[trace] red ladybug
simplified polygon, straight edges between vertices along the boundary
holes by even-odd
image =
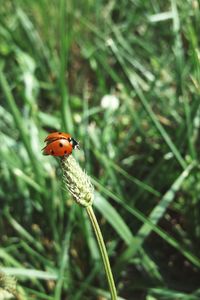
[[[71,137],[71,135],[67,133],[59,132],[53,132],[46,137],[45,142],[48,144],[42,149],[43,151],[43,155],[63,156],[67,156],[71,154],[73,150],[74,149],[78,148],[79,150],[79,145],[77,141]]]

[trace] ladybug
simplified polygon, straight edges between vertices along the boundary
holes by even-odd
[[[68,156],[72,153],[73,149],[79,148],[79,145],[77,141],[71,137],[71,135],[67,133],[59,132],[54,132],[50,134],[49,134],[44,141],[48,144],[42,149],[43,153],[43,155],[48,155],[59,156],[63,157],[64,156]]]

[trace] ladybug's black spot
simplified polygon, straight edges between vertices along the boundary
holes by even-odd
[[[58,133],[59,135],[63,133],[61,132]]]
[[[51,154],[54,155],[54,151],[52,150],[51,149]]]
[[[58,146],[63,147],[63,144],[61,143],[58,144],[60,145]]]
[[[67,154],[67,151],[65,149],[64,153]]]

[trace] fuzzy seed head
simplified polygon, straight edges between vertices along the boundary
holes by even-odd
[[[63,175],[64,181],[68,190],[72,195],[75,201],[80,205],[86,207],[92,205],[93,200],[94,196],[94,189],[89,177],[81,168],[72,155],[69,156],[63,159],[62,163]]]
[[[16,291],[16,282],[15,278],[14,278],[11,276],[9,276],[0,271],[0,289],[4,291],[6,291],[11,294],[14,295],[15,295]]]

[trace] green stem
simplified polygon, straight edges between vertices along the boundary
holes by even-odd
[[[112,300],[117,300],[117,294],[115,284],[113,277],[107,252],[103,238],[102,234],[95,215],[93,210],[92,206],[85,207],[93,227],[98,243],[102,257],[107,278],[110,290]]]

